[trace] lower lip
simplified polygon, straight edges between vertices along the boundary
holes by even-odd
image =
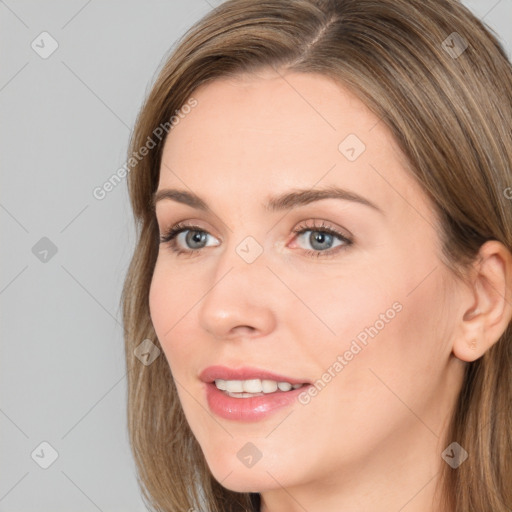
[[[261,396],[257,396],[246,398],[236,398],[228,396],[222,391],[218,389],[214,383],[206,383],[206,394],[207,402],[211,411],[224,419],[249,422],[262,420],[279,410],[289,406],[296,400],[298,395],[306,390],[311,385],[305,385],[299,388],[285,392],[278,391]]]

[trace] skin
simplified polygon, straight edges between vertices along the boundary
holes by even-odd
[[[179,221],[198,225],[207,233],[207,245],[191,256],[175,254],[169,244],[161,243],[150,291],[151,319],[175,379],[184,412],[214,477],[226,488],[240,492],[262,492],[262,511],[440,511],[434,493],[443,460],[440,455],[451,441],[443,437],[459,391],[466,362],[481,356],[499,337],[512,317],[510,295],[511,255],[499,242],[487,242],[469,283],[457,281],[440,257],[439,227],[431,204],[408,170],[406,162],[384,124],[345,88],[325,76],[265,70],[255,74],[218,80],[194,91],[198,106],[175,126],[165,142],[158,189],[179,188],[197,193],[211,208],[207,213],[169,199],[157,202],[156,213],[161,234]],[[254,366],[310,382],[319,379],[365,328],[372,325],[397,301],[403,307],[306,406],[298,402],[260,422],[246,423],[217,418],[209,410],[199,373],[209,365]],[[317,188],[334,185],[354,191],[378,205],[382,213],[359,203],[327,198],[286,212],[267,212],[262,206],[269,197],[296,188]],[[352,236],[353,244],[340,249],[338,238],[323,243],[332,256],[310,256],[305,251],[322,252],[310,237],[315,228],[299,237],[292,230],[316,220]],[[367,149],[352,163],[337,148],[350,133],[365,143]],[[263,253],[249,265],[235,250],[248,235],[259,242]],[[241,463],[236,453],[249,441],[263,454],[251,469]],[[184,240],[186,233],[179,236],[179,248],[190,251],[194,246]]]

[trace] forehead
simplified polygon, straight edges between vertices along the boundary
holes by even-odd
[[[222,78],[201,86],[192,94],[198,104],[170,131],[163,150],[159,188],[183,186],[183,182],[198,194],[220,198],[237,187],[241,194],[248,192],[261,198],[268,196],[268,192],[295,187],[312,187],[316,184],[342,186],[366,195],[381,204],[398,193],[415,201],[422,191],[406,170],[407,163],[386,126],[356,96],[333,79],[319,74],[287,73],[269,70],[232,78]]]
[[[272,71],[263,71],[256,74],[246,74],[231,78],[222,78],[201,86],[193,94],[199,105],[173,129],[167,139],[166,146],[177,156],[195,142],[216,139],[225,143],[217,145],[219,150],[228,148],[231,155],[237,150],[248,152],[254,142],[259,145],[253,149],[255,154],[270,145],[276,148],[283,147],[283,154],[295,145],[295,152],[300,153],[304,141],[314,141],[316,146],[320,141],[318,152],[330,150],[337,154],[339,142],[351,132],[363,139],[372,139],[372,144],[389,144],[377,117],[352,93],[330,78],[318,74],[284,73],[279,74]],[[309,146],[304,153],[311,153]],[[218,151],[216,157],[222,156]],[[188,155],[189,159],[195,155]]]

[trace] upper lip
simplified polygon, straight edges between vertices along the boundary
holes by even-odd
[[[218,365],[205,368],[199,375],[200,380],[207,383],[213,383],[216,379],[229,380],[239,380],[262,379],[272,380],[278,382],[287,382],[291,384],[302,384],[307,383],[307,379],[298,379],[282,375],[266,370],[252,367],[230,368],[223,366]]]

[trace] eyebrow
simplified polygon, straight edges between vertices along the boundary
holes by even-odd
[[[321,200],[326,199],[337,199],[359,203],[384,214],[381,208],[366,198],[354,192],[337,187],[333,186],[321,189],[295,189],[289,192],[276,196],[272,196],[264,206],[267,211],[274,212],[287,210]],[[209,210],[207,203],[194,193],[185,190],[173,189],[161,189],[153,194],[152,205],[155,209],[157,202],[167,199],[175,201],[203,211]]]

